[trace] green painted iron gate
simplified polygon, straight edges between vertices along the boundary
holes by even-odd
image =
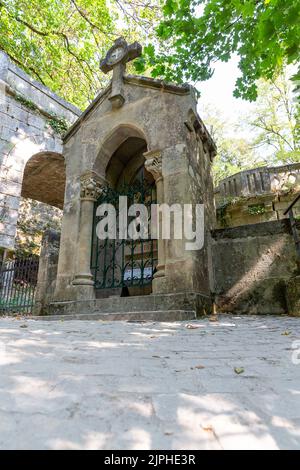
[[[118,190],[106,187],[95,204],[93,226],[92,257],[92,263],[91,267],[93,272],[96,289],[101,289],[128,288],[137,286],[142,287],[151,284],[157,261],[157,240],[153,240],[150,236],[146,239],[141,239],[135,240],[128,238],[123,240],[119,236],[119,196],[127,196],[127,203],[128,207],[133,204],[142,204],[146,206],[148,213],[148,226],[150,235],[151,219],[151,204],[156,202],[155,184],[150,183],[144,180],[138,181],[131,185],[124,185]],[[103,218],[96,215],[96,210],[100,204],[112,204],[116,210],[117,221],[116,225],[117,229],[117,235],[116,239],[108,239],[100,240],[96,234],[96,228],[99,221]],[[136,217],[127,217],[128,223]]]
[[[32,313],[34,302],[38,275],[39,259],[38,257],[29,257],[25,258],[18,258],[5,261],[0,268],[0,314],[5,315],[22,313]]]

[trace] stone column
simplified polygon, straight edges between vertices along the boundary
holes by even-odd
[[[73,281],[73,285],[84,286],[89,286],[93,288],[94,284],[93,278],[90,267],[91,261],[91,253],[93,222],[93,218],[94,204],[97,200],[101,192],[102,183],[96,173],[90,171],[81,176],[81,190],[80,194],[81,202],[80,214],[79,233],[77,255],[77,272]]]
[[[164,201],[164,187],[162,171],[162,157],[160,151],[151,151],[143,154],[145,158],[145,169],[152,174],[155,180],[156,185],[157,197],[157,204],[162,204]],[[165,274],[165,242],[158,232],[158,261],[157,270],[154,276],[154,279],[163,277]]]

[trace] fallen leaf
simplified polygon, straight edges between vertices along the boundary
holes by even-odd
[[[197,369],[203,369],[206,367],[202,365],[198,365],[194,367]]]
[[[243,371],[245,371],[243,367],[235,367],[234,370],[236,374],[241,374],[245,372]]]
[[[213,427],[210,425],[206,426],[204,426],[202,427],[204,431],[209,432],[214,432]]]
[[[196,329],[200,328],[200,326],[191,324],[187,324],[186,327],[188,329]]]
[[[281,332],[281,335],[287,336],[291,334],[291,332],[286,330],[286,332],[285,330],[282,334]]]

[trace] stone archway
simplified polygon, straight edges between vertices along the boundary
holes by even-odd
[[[60,154],[52,152],[41,152],[32,156],[27,162],[25,166],[22,183],[21,196],[25,198],[30,198],[57,208],[62,209],[63,207],[66,176],[64,157]]]
[[[151,215],[151,203],[156,203],[156,191],[155,180],[145,167],[145,159],[144,155],[147,151],[147,142],[139,130],[131,126],[121,126],[112,132],[103,145],[95,168],[103,172],[106,163],[104,178],[107,190],[102,193],[95,205],[95,210],[101,203],[108,203],[113,204],[118,212],[119,196],[127,196],[128,206],[134,203],[144,204],[148,210],[150,227]],[[94,216],[93,241],[93,251],[91,267],[94,277],[98,297],[114,295],[144,295],[152,292],[152,280],[157,264],[157,240],[125,240],[119,239],[112,241],[105,240],[100,242],[95,235],[95,230],[98,218]]]
[[[32,254],[39,255],[42,237],[45,230],[50,229],[60,233],[65,187],[65,163],[62,155],[55,152],[39,152],[28,159],[24,168],[20,194],[20,199],[15,241],[15,252],[22,256]]]
[[[109,166],[112,162],[112,158],[115,154],[115,159],[118,158],[121,164],[121,167],[124,167],[124,161],[120,160],[119,155],[116,155],[119,150],[120,154],[126,145],[128,147],[124,150],[130,152],[131,156],[139,150],[138,146],[140,142],[140,151],[142,146],[145,153],[148,149],[147,138],[143,131],[134,125],[132,124],[120,124],[107,135],[105,137],[101,143],[93,166],[93,171],[105,179],[106,175],[109,170]]]

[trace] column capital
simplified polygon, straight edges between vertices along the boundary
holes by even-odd
[[[144,165],[146,170],[151,173],[155,180],[157,182],[162,179],[162,157],[160,149],[155,151],[152,151],[146,152],[142,155],[145,157],[145,161]]]
[[[95,172],[91,171],[86,171],[80,178],[80,196],[81,200],[96,201],[100,196],[102,191],[105,186],[105,182]]]

